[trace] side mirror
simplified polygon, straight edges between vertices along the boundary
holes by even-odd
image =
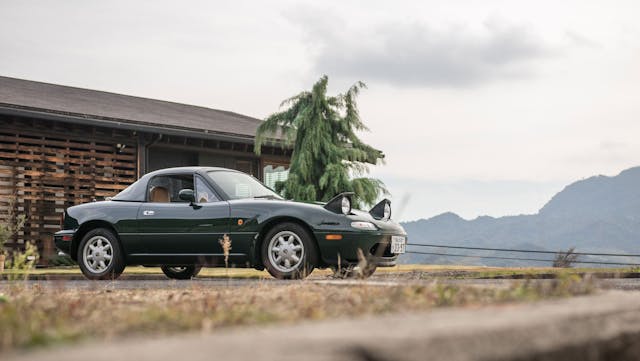
[[[183,189],[179,191],[179,199],[185,201],[192,203],[195,202],[195,197],[194,190],[192,189]]]

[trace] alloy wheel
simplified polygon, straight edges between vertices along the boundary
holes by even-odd
[[[113,258],[113,248],[111,243],[105,236],[97,235],[88,240],[85,245],[83,251],[83,262],[87,269],[92,272],[98,274],[106,271],[111,263]]]
[[[304,254],[304,245],[300,238],[296,233],[289,231],[281,231],[273,236],[270,241],[268,247],[268,254],[269,260],[273,267],[279,271],[285,273],[296,271],[303,262]]]

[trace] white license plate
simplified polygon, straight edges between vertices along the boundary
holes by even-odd
[[[402,254],[406,252],[406,237],[402,236],[392,236],[391,239],[391,253],[396,254]]]

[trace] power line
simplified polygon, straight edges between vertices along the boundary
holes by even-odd
[[[473,247],[469,246],[454,246],[431,244],[424,244],[408,243],[407,246],[419,246],[426,247],[445,248],[458,249],[477,250],[494,251],[507,252],[530,253],[546,254],[550,254],[567,253],[564,251],[550,251],[530,250],[516,249],[494,248]],[[640,254],[630,254],[608,253],[598,253],[576,252],[571,253],[576,255],[593,256],[599,256],[622,257],[640,257]]]
[[[420,254],[430,255],[451,256],[455,257],[478,258],[487,258],[496,259],[515,260],[536,261],[547,262],[551,262],[551,261],[544,259],[525,258],[515,257],[488,256],[461,255],[461,254],[438,253],[428,252],[408,251],[405,253]]]
[[[544,262],[548,263],[554,260],[539,259],[529,258],[511,257],[489,256],[461,255],[463,254],[436,253],[431,252],[407,251],[406,253],[415,254],[431,255],[448,256],[454,257],[475,258],[491,259],[514,260],[533,261]],[[590,264],[613,265],[636,266],[640,266],[640,264],[625,263],[609,262],[587,261],[572,261],[572,263]]]

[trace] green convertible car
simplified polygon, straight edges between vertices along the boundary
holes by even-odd
[[[286,200],[251,176],[234,170],[208,167],[183,167],[159,170],[145,175],[110,200],[79,205],[67,208],[61,222],[62,230],[54,234],[56,247],[77,261],[84,275],[90,279],[113,279],[119,276],[127,265],[160,266],[168,278],[189,279],[197,274],[203,266],[251,267],[262,270],[266,268],[272,276],[282,279],[304,278],[315,268],[332,268],[340,277],[356,273],[365,276],[371,275],[377,267],[395,266],[399,253],[404,253],[407,239],[403,228],[391,220],[391,204],[386,198],[368,212],[351,209],[351,193],[341,193],[327,203],[305,203]]]

